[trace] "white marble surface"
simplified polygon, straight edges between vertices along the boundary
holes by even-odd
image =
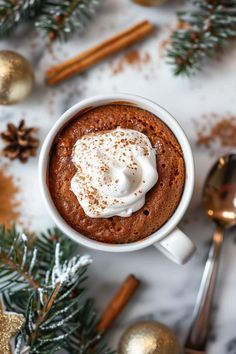
[[[196,135],[193,122],[193,118],[203,121],[202,115],[214,112],[224,115],[229,113],[236,114],[235,96],[236,92],[236,46],[228,48],[226,54],[206,67],[202,73],[191,79],[175,78],[160,54],[160,44],[168,35],[171,27],[175,22],[175,12],[183,2],[177,1],[158,9],[147,9],[134,5],[129,0],[104,0],[102,11],[93,21],[83,36],[76,36],[66,44],[62,45],[58,43],[53,45],[53,53],[48,50],[44,40],[26,28],[19,31],[5,42],[0,42],[0,48],[16,50],[23,54],[32,62],[36,75],[36,86],[32,95],[26,102],[10,107],[0,107],[0,126],[2,130],[8,121],[18,122],[20,118],[25,117],[27,123],[40,126],[40,138],[43,140],[51,126],[66,109],[76,102],[84,98],[101,93],[120,92],[129,92],[145,96],[154,100],[170,111],[184,128],[192,144],[196,165],[196,178],[195,193],[190,207],[181,224],[181,228],[194,240],[198,248],[196,254],[188,264],[182,267],[172,263],[151,247],[141,251],[129,254],[111,254],[91,252],[95,261],[90,270],[90,293],[97,297],[97,309],[102,310],[106,304],[128,273],[133,273],[142,280],[142,285],[135,297],[107,336],[110,343],[115,346],[122,331],[131,323],[140,319],[155,319],[163,322],[171,327],[183,342],[188,330],[210,238],[214,226],[205,217],[200,207],[200,199],[202,184],[207,171],[215,158],[206,149],[197,147],[195,143]],[[142,52],[148,51],[152,58],[152,64],[140,70],[136,68],[127,66],[124,71],[116,76],[112,75],[110,61],[106,61],[88,72],[57,87],[45,87],[43,80],[43,72],[52,64],[78,53],[139,19],[150,18],[159,26],[157,34],[138,47]],[[217,298],[212,321],[212,327],[208,350],[209,354],[236,354],[236,308],[235,304],[236,288],[235,282],[236,262],[236,254],[235,235],[233,231],[226,238],[220,270],[220,277],[217,290]],[[32,159],[26,166],[14,161],[8,168],[8,172],[14,175],[21,187],[22,219],[33,229],[42,230],[53,224],[46,211],[39,195],[37,179],[37,159]],[[112,59],[113,65],[118,61],[119,55]]]

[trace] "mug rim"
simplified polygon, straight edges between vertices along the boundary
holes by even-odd
[[[57,226],[70,238],[77,243],[92,249],[109,252],[129,252],[139,250],[154,244],[167,236],[175,228],[182,218],[189,205],[192,196],[194,185],[194,161],[190,144],[182,128],[173,116],[161,106],[155,102],[141,96],[131,94],[117,93],[106,95],[98,95],[83,100],[77,103],[63,113],[57,121],[53,124],[44,141],[40,152],[39,161],[39,183],[41,194],[49,214]],[[93,240],[83,235],[74,229],[62,218],[53,201],[47,185],[47,171],[51,148],[55,138],[58,133],[75,114],[87,108],[93,108],[107,104],[116,103],[115,102],[133,105],[151,112],[164,122],[172,131],[181,147],[183,153],[185,165],[185,178],[184,189],[179,204],[170,218],[162,227],[149,236],[145,238],[135,242],[123,244],[109,244]]]

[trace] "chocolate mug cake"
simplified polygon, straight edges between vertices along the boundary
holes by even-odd
[[[55,137],[52,147],[48,169],[48,185],[52,199],[61,216],[70,226],[83,235],[101,242],[113,244],[118,244],[134,242],[147,237],[164,225],[174,213],[180,201],[185,183],[185,167],[183,155],[180,145],[171,130],[155,115],[143,109],[126,104],[115,103],[101,106],[79,113],[72,118]]]

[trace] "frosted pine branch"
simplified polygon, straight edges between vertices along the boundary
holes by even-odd
[[[12,32],[20,23],[23,23],[27,20],[31,20],[39,31],[47,35],[50,40],[60,39],[61,40],[67,40],[75,30],[80,30],[84,28],[97,11],[98,7],[102,1],[100,0],[13,0],[0,0],[0,38],[5,36]]]
[[[187,12],[179,13],[177,30],[172,34],[170,46],[167,53],[169,63],[174,67],[174,71],[176,75],[183,74],[189,75],[201,69],[203,63],[206,59],[215,55],[218,51],[229,43],[229,41],[236,38],[236,0],[191,0],[195,8],[192,12]]]
[[[97,325],[98,321],[94,309],[93,301],[86,301],[83,297],[85,289],[83,283],[86,278],[85,274],[88,266],[92,261],[90,256],[73,256],[74,244],[57,229],[50,230],[46,233],[34,238],[29,241],[27,235],[20,233],[14,228],[8,232],[4,227],[0,227],[0,286],[5,306],[8,311],[14,311],[24,314],[26,322],[21,332],[16,338],[14,354],[54,354],[60,349],[64,349],[71,354],[114,354],[107,346],[97,331]]]

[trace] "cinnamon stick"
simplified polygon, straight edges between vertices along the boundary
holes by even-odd
[[[49,68],[46,72],[46,83],[50,85],[54,85],[84,71],[98,63],[109,56],[121,50],[126,48],[139,41],[143,39],[153,32],[155,27],[153,24],[146,20],[145,20],[125,30],[96,46],[83,52],[80,54],[53,67]]]
[[[121,312],[128,302],[133,295],[140,283],[138,279],[133,275],[129,275],[123,283],[120,288],[111,301],[108,306],[103,313],[97,327],[98,332],[102,332],[102,333],[108,329]]]

